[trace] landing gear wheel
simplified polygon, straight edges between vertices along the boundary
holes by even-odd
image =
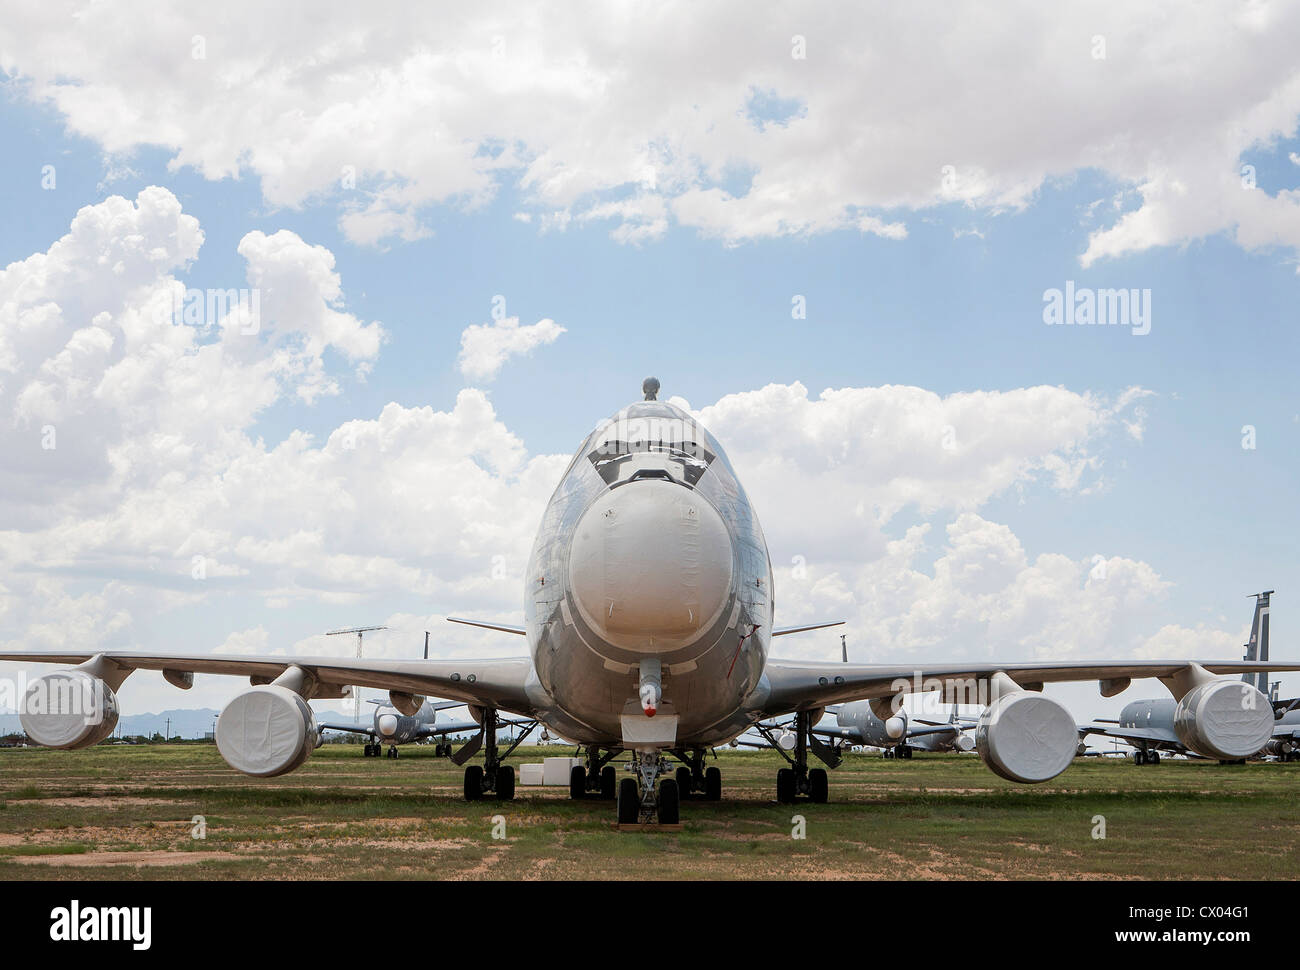
[[[467,801],[476,801],[482,798],[483,790],[482,786],[483,774],[483,768],[478,765],[471,765],[466,768],[464,776],[464,796]]]
[[[659,789],[658,820],[660,824],[669,825],[676,825],[679,821],[680,796],[678,782],[674,779],[665,779],[661,784]]]
[[[688,767],[682,766],[677,769],[675,773],[675,779],[678,790],[681,797],[687,797],[692,791],[692,775],[691,771]]]
[[[1160,764],[1160,757],[1159,753],[1152,751],[1148,757],[1148,763],[1152,765],[1156,765]]]
[[[619,824],[635,824],[639,821],[640,805],[640,797],[637,782],[631,778],[624,778],[619,782],[617,800],[617,816]]]
[[[1134,764],[1140,766],[1145,765],[1147,761],[1147,757],[1144,751],[1139,750],[1134,753],[1133,758]]]
[[[617,781],[615,768],[611,765],[606,765],[601,772],[601,798],[605,800],[614,800],[616,796]]]
[[[705,773],[705,798],[709,801],[717,801],[721,799],[722,783],[720,770],[715,766],[710,766]]]
[[[900,756],[905,759],[911,759],[913,755],[913,752],[909,745],[900,745],[898,751]]]
[[[886,759],[891,759],[895,757],[893,748],[886,747],[883,752],[883,757]]]
[[[514,799],[515,789],[515,771],[513,766],[500,766],[496,774],[496,793],[499,801],[510,801]]]
[[[808,775],[809,795],[811,801],[818,804],[825,804],[828,799],[828,780],[826,770],[818,768],[810,770]]]
[[[795,801],[796,787],[795,776],[793,770],[788,768],[778,770],[777,777],[777,801],[782,804],[791,804]]]
[[[573,800],[580,800],[585,797],[586,789],[586,771],[582,765],[572,766],[570,777],[570,798]]]

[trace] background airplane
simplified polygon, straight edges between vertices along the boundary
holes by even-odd
[[[631,755],[616,791],[618,822],[678,822],[680,797],[694,791],[721,798],[721,778],[703,764],[708,749],[738,737],[758,723],[793,715],[796,743],[776,777],[777,801],[828,800],[827,771],[809,767],[809,753],[832,769],[840,763],[839,745],[827,743],[812,730],[828,707],[862,700],[882,723],[898,713],[906,694],[933,691],[947,703],[980,703],[975,747],[990,770],[1015,783],[1041,783],[1066,770],[1078,747],[1078,726],[1063,704],[1040,693],[1046,683],[1095,680],[1104,697],[1122,692],[1136,678],[1159,678],[1174,697],[1174,731],[1185,746],[1207,757],[1235,758],[1259,751],[1272,737],[1274,718],[1266,697],[1253,686],[1221,675],[1300,669],[1300,663],[1206,660],[880,664],[817,663],[769,656],[773,638],[827,624],[774,627],[773,568],[759,521],[722,446],[688,411],[656,399],[660,383],[651,377],[643,385],[645,400],[625,407],[583,439],[547,504],[527,568],[523,628],[498,625],[505,633],[525,636],[528,654],[505,658],[416,660],[102,651],[3,652],[0,660],[75,665],[29,680],[20,715],[27,736],[47,747],[82,748],[108,737],[117,721],[117,692],[135,669],[159,670],[170,684],[188,690],[196,672],[248,677],[252,685],[228,702],[215,727],[218,751],[232,768],[257,777],[279,776],[304,765],[320,740],[311,699],[342,697],[350,685],[386,689],[396,710],[415,715],[427,694],[465,702],[481,731],[452,756],[460,765],[482,750],[485,763],[466,765],[465,799],[514,798],[514,770],[497,744],[501,710],[530,718],[586,750],[587,765],[575,767],[570,792],[611,794],[616,756]],[[676,773],[671,758],[689,771]]]
[[[463,702],[455,701],[433,703],[426,699],[419,705],[414,714],[406,714],[394,706],[388,698],[372,698],[365,702],[376,706],[372,718],[372,724],[369,728],[358,725],[323,723],[318,726],[322,732],[327,730],[366,735],[371,741],[363,746],[363,757],[379,756],[383,745],[389,745],[388,758],[398,758],[398,745],[420,742],[433,737],[444,739],[451,734],[479,730],[480,724],[472,720],[437,724],[437,715],[439,711],[465,706]],[[451,744],[443,740],[437,744],[435,755],[451,755]]]
[[[1079,726],[1080,738],[1093,734],[1122,740],[1134,746],[1132,758],[1135,765],[1159,765],[1162,752],[1197,755],[1180,734],[1176,720],[1179,714],[1178,704],[1170,698],[1149,698],[1133,701],[1123,707],[1117,720],[1096,719],[1094,724]],[[1283,760],[1292,760],[1300,746],[1300,707],[1296,701],[1279,702],[1270,695],[1266,695],[1276,720],[1271,739],[1250,755],[1262,752],[1284,756]],[[1248,661],[1267,661],[1269,657],[1270,590],[1256,594],[1250,637],[1244,659]],[[1262,669],[1244,674],[1241,680],[1263,694],[1267,691],[1267,671]]]
[[[974,718],[964,722],[956,720],[956,704],[950,722],[942,723],[911,718],[904,708],[883,720],[872,711],[869,702],[864,701],[826,708],[826,713],[836,716],[836,727],[813,726],[810,731],[815,738],[829,740],[839,745],[881,747],[885,758],[911,758],[914,749],[936,751],[973,750],[974,742],[966,732],[976,727]],[[786,751],[794,750],[798,737],[790,724],[761,724],[755,726],[773,746]]]

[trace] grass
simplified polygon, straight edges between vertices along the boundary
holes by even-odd
[[[425,748],[405,748],[399,760],[362,758],[358,746],[326,746],[295,774],[276,779],[252,779],[229,770],[212,746],[121,746],[68,752],[22,749],[0,752],[0,879],[335,878],[558,879],[755,878],[1291,879],[1300,838],[1299,767],[1279,764],[1232,766],[1174,760],[1143,769],[1124,762],[1081,760],[1047,786],[1019,787],[995,777],[973,756],[920,755],[909,761],[885,761],[876,754],[850,754],[831,778],[830,804],[782,806],[774,802],[775,752],[720,751],[724,801],[683,803],[681,833],[625,833],[614,830],[612,802],[568,800],[567,790],[519,788],[515,802],[463,802],[460,770]],[[571,753],[571,749],[525,748],[511,763]],[[493,839],[494,816],[504,818],[506,839]],[[205,838],[194,839],[195,816],[204,816]],[[1094,838],[1101,816],[1106,838]],[[793,838],[801,816],[804,838]]]

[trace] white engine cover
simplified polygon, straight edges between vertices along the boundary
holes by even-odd
[[[1072,716],[1061,704],[1040,694],[1023,691],[1005,693],[988,706],[980,716],[975,733],[975,745],[982,760],[999,776],[1018,783],[1042,783],[1058,775],[1072,762],[1078,744],[1077,727]]]
[[[1203,756],[1225,760],[1236,760],[1256,754],[1270,741],[1275,723],[1272,706],[1266,697],[1254,687],[1244,682],[1225,678],[1198,687],[1188,692],[1177,705],[1174,717],[1174,731],[1188,748]]]
[[[114,691],[100,679],[80,670],[73,669],[50,673],[32,681],[25,692],[20,717],[24,732],[36,743],[46,747],[65,749],[77,749],[96,744],[111,734],[118,722],[118,704]]]
[[[273,777],[295,770],[307,760],[317,745],[319,735],[314,714],[308,704],[297,694],[286,688],[273,685],[255,686],[233,699],[222,712],[217,721],[215,739],[220,754],[231,767],[245,774],[260,777]]]

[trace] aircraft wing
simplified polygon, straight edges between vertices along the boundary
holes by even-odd
[[[327,723],[319,723],[318,726],[320,730],[331,730],[348,733],[368,735],[372,738],[376,737],[376,732],[371,728],[362,727],[358,725],[347,725]]]
[[[947,733],[957,734],[972,726],[964,726],[956,724],[936,724],[919,727],[909,727],[906,733],[907,738],[929,735]]]
[[[476,721],[465,721],[422,727],[416,736],[420,738],[439,736],[461,732],[478,732],[482,726]],[[498,730],[505,726],[520,726],[528,724],[532,721],[522,721],[504,718],[498,718],[497,724]]]
[[[827,628],[840,625],[844,625],[847,621],[830,621],[801,625],[775,628],[772,632],[772,636],[782,636],[815,630]]]
[[[1080,735],[1095,734],[1122,740],[1172,744],[1182,747],[1182,742],[1173,731],[1150,728],[1122,728],[1102,726],[1079,725]]]
[[[767,692],[758,709],[765,718],[855,700],[890,697],[896,694],[930,690],[936,687],[960,696],[974,683],[1001,671],[1027,690],[1051,682],[1103,681],[1171,677],[1194,662],[1213,674],[1300,671],[1300,664],[1275,661],[1193,661],[1189,660],[1065,662],[994,664],[923,664],[911,666],[819,663],[770,659],[765,670]]]
[[[273,680],[291,666],[302,667],[327,688],[353,685],[454,699],[459,702],[500,709],[530,717],[534,714],[525,686],[533,668],[530,657],[499,659],[415,660],[237,655],[202,655],[121,651],[81,652],[0,652],[0,661],[14,661],[32,664],[80,664],[98,656],[124,670],[154,670],[178,673],[221,674]]]

